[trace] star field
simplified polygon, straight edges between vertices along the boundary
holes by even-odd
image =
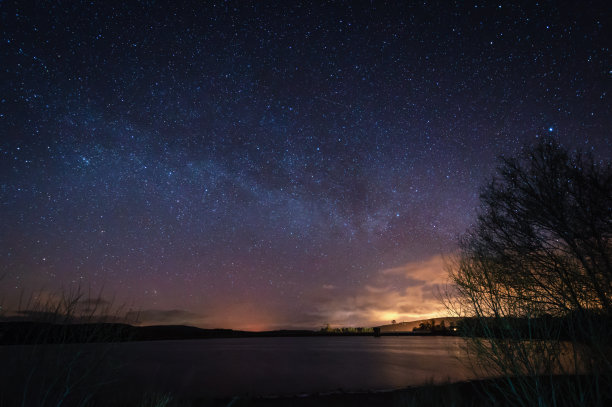
[[[440,310],[433,291],[443,280],[443,256],[454,251],[457,238],[474,220],[479,186],[494,173],[496,155],[512,155],[541,136],[553,136],[569,147],[592,151],[598,158],[611,156],[611,102],[610,15],[605,2],[582,2],[573,6],[544,1],[515,5],[504,2],[429,2],[391,5],[380,2],[144,2],[6,2],[0,2],[0,185],[1,189],[0,298],[11,306],[25,290],[53,291],[80,284],[98,290],[133,309],[141,309],[146,323],[188,323],[201,326],[256,329],[321,326],[326,323],[364,326],[432,315]]]

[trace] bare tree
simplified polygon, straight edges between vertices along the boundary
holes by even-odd
[[[609,161],[596,161],[591,155],[579,151],[572,154],[551,139],[524,150],[517,158],[502,158],[496,177],[481,191],[481,206],[475,226],[461,238],[459,256],[448,266],[455,291],[449,305],[458,316],[471,317],[463,322],[463,330],[470,338],[470,350],[476,354],[479,367],[507,376],[509,401],[518,404],[558,405],[559,394],[555,394],[556,374],[562,373],[577,378],[571,385],[577,398],[568,403],[588,405],[604,404],[610,389],[612,326],[612,169]],[[593,374],[588,381],[596,391],[585,400],[579,373]]]

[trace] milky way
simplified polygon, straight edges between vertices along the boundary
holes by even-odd
[[[440,310],[434,292],[444,281],[444,256],[455,250],[457,237],[471,225],[478,203],[479,186],[493,175],[497,155],[513,155],[542,136],[554,137],[569,148],[592,151],[598,158],[611,156],[610,18],[605,1],[558,8],[557,2],[526,2],[520,7],[501,2],[422,3],[418,5],[344,2],[187,2],[180,5],[137,1],[111,7],[110,2],[0,2],[0,117],[1,202],[0,293],[6,308],[32,289],[50,293],[81,285],[141,313],[142,323],[188,323],[201,326],[258,329],[284,327],[318,327],[327,324],[362,326],[433,315]]]

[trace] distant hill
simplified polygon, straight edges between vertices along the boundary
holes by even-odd
[[[282,330],[258,332],[242,331],[227,329],[204,329],[191,326],[175,325],[141,326],[135,326],[117,323],[61,324],[23,321],[11,321],[9,322],[0,322],[0,345],[32,344],[47,343],[78,343],[173,340],[221,338],[268,337],[332,336],[343,336],[372,335],[372,333],[330,332],[303,330]]]

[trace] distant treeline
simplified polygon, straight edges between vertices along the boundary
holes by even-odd
[[[453,335],[458,334],[459,330],[458,324],[462,321],[451,322],[447,325],[445,320],[443,318],[438,324],[434,318],[430,320],[421,322],[418,326],[413,328],[411,332],[420,333],[429,333],[439,335]]]
[[[487,337],[517,339],[537,339],[584,340],[589,339],[585,336],[595,331],[599,333],[601,337],[606,337],[612,339],[612,316],[604,313],[592,311],[579,311],[560,316],[544,315],[530,318],[516,317],[464,318],[457,323],[457,330],[460,335],[474,337]]]
[[[358,327],[347,327],[331,328],[329,324],[325,325],[327,326],[321,328],[319,332],[327,334],[351,334],[355,335],[362,334],[374,334],[374,328]]]

